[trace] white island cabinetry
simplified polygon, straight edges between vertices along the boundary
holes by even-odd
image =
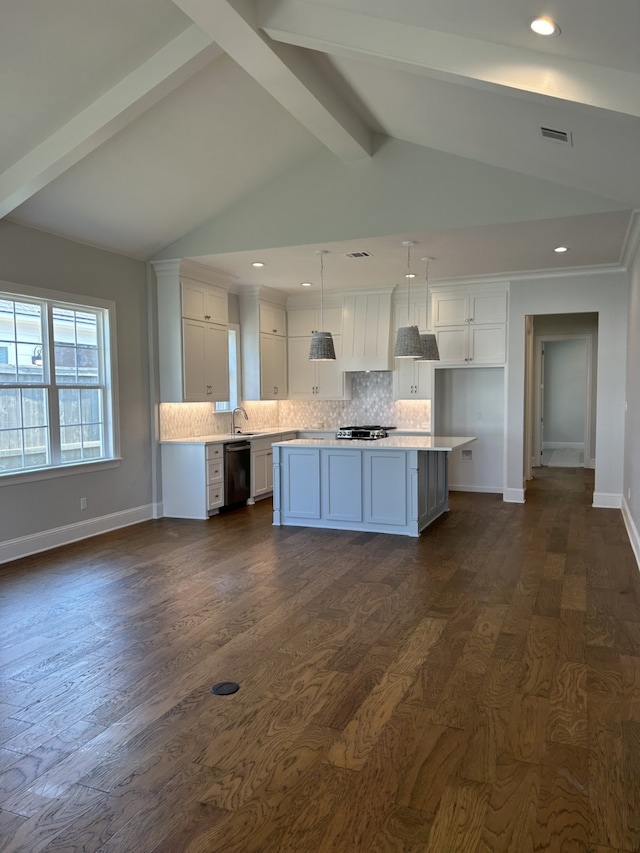
[[[437,517],[448,510],[448,451],[476,440],[471,437],[391,437],[377,441],[306,440],[302,439],[274,445],[274,525],[307,526],[336,529],[361,530],[416,536]]]

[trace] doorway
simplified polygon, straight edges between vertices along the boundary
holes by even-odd
[[[532,476],[531,468],[540,466],[569,468],[594,467],[596,392],[597,338],[598,316],[593,313],[559,315],[539,315],[531,318],[527,329],[530,345],[527,349],[528,418],[527,479]]]
[[[536,339],[536,363],[538,370],[538,426],[534,453],[540,465],[554,467],[583,467],[591,457],[589,435],[591,368],[590,336],[541,336]]]

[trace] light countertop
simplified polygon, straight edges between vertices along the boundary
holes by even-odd
[[[276,446],[290,446],[332,448],[378,450],[392,449],[432,451],[450,451],[475,441],[477,437],[458,437],[446,436],[390,435],[386,438],[377,440],[321,439],[298,439],[282,442],[275,442]]]
[[[249,430],[244,434],[234,434],[228,433],[194,436],[161,440],[159,444],[195,444],[204,445],[216,443],[227,443],[255,438],[266,437],[272,435],[277,436],[287,433],[306,433],[321,434],[323,438],[315,439],[295,439],[300,442],[313,442],[316,446],[319,442],[328,442],[328,446],[345,445],[350,444],[367,446],[400,439],[404,442],[416,437],[421,443],[426,439],[431,439],[431,434],[428,430],[399,429],[389,433],[389,437],[378,441],[336,440],[335,437],[338,427],[331,429],[307,427],[301,428],[273,427],[264,429]]]

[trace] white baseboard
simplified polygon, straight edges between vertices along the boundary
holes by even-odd
[[[0,544],[0,564],[48,550],[60,546],[148,520],[154,517],[153,512],[153,505],[146,505],[140,507],[44,531],[31,535],[5,541]]]
[[[525,504],[525,489],[507,489],[509,488],[503,490],[503,501],[506,502],[518,503]]]
[[[449,490],[453,491],[481,493],[493,493],[502,494],[502,487],[496,487],[472,485],[456,484],[449,484]]]
[[[543,449],[547,449],[551,450],[558,449],[573,449],[581,451],[585,450],[584,449],[584,442],[543,442]]]
[[[633,551],[639,568],[640,568],[640,535],[632,517],[627,503],[625,499],[622,500],[622,514]]]
[[[621,509],[622,505],[622,494],[618,493],[598,493],[594,492],[592,506],[595,508],[608,508]]]

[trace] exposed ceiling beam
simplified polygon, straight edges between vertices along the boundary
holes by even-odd
[[[175,4],[211,37],[231,57],[304,126],[342,160],[352,160],[370,156],[373,149],[372,132],[345,102],[340,93],[327,83],[306,56],[289,45],[272,42],[258,29],[255,6],[248,0],[172,0]]]
[[[0,217],[5,216],[82,159],[223,52],[197,26],[192,25],[32,150],[0,175]]]
[[[460,36],[348,11],[324,4],[315,4],[306,0],[267,0],[261,7],[261,27],[273,40],[331,54],[386,61],[396,67],[477,81],[482,84],[504,87],[633,116],[640,117],[640,75],[621,70]]]

